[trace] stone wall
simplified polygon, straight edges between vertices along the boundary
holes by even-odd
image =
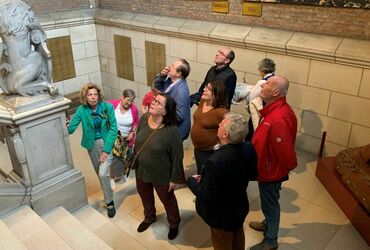
[[[213,58],[218,48],[227,46],[235,50],[236,58],[232,65],[237,74],[239,83],[245,79],[248,83],[253,84],[258,81],[257,62],[266,57],[271,58],[277,63],[277,73],[286,76],[291,82],[287,100],[292,106],[298,118],[298,129],[297,148],[314,153],[318,151],[322,132],[327,131],[326,155],[334,155],[343,148],[360,146],[370,142],[370,117],[367,112],[370,108],[370,42],[361,40],[271,29],[249,27],[219,23],[148,15],[106,10],[90,11],[80,11],[80,16],[63,13],[71,19],[62,19],[50,20],[56,17],[55,13],[41,16],[49,37],[71,35],[77,78],[56,83],[65,95],[79,90],[82,84],[91,81],[102,85],[107,99],[120,97],[123,89],[131,87],[137,94],[136,103],[140,105],[142,98],[148,90],[146,75],[145,40],[165,44],[167,65],[177,58],[185,58],[190,62],[192,70],[188,78],[190,92],[196,92],[207,71],[213,64]],[[113,34],[126,36],[131,38],[134,72],[134,81],[117,77]],[[243,105],[232,106],[235,111],[245,113]],[[91,24],[86,15],[94,15],[95,24]]]
[[[62,81],[56,82],[55,83],[58,87],[59,91],[64,95],[73,93],[80,90],[83,84],[90,82],[93,82],[97,84],[102,85],[100,64],[96,33],[96,28],[94,21],[93,15],[86,12],[79,12],[78,17],[74,11],[73,13],[67,12],[59,12],[57,13],[38,15],[38,17],[42,24],[49,39],[57,37],[70,36],[71,40],[76,77]]]
[[[211,13],[211,0],[195,0],[191,1],[183,0],[157,0],[153,1],[139,0],[134,1],[130,0],[99,0],[99,7],[115,10],[120,10],[153,15],[164,16],[181,17],[191,19],[230,23],[241,25],[260,26],[289,30],[340,36],[345,36],[363,39],[370,39],[370,10],[349,8],[339,8],[291,5],[268,3],[263,4],[263,12],[262,17],[241,16],[241,11],[242,7],[241,0],[229,0],[230,5],[228,14]]]

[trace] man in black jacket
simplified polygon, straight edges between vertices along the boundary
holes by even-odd
[[[202,175],[195,175],[188,178],[187,183],[192,192],[196,195],[196,209],[198,213],[211,228],[212,240],[214,249],[245,249],[245,240],[243,228],[244,221],[249,211],[249,203],[246,189],[250,180],[256,180],[257,176],[257,156],[252,144],[248,142],[243,142],[246,134],[247,120],[239,114],[233,113],[228,113],[220,124],[218,131],[218,135],[220,142],[219,147],[215,152],[205,163],[202,171]]]
[[[204,80],[197,93],[190,95],[190,103],[191,107],[194,104],[198,105],[200,101],[203,91],[209,82],[214,82],[221,83],[225,84],[227,92],[228,100],[228,108],[230,108],[231,103],[235,90],[237,77],[234,71],[230,66],[230,65],[235,58],[235,52],[229,48],[223,48],[218,50],[216,55],[214,59],[215,66],[212,66],[209,70]]]

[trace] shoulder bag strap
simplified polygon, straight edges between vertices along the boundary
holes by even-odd
[[[151,139],[155,133],[159,128],[162,124],[158,126],[150,135],[145,142],[138,151],[138,152],[134,154],[137,156],[138,156],[143,149]]]

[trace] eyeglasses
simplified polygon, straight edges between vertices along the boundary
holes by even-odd
[[[165,107],[161,102],[154,97],[152,99],[152,104],[157,105],[164,107]]]
[[[227,56],[222,50],[218,50],[218,53],[227,58]]]

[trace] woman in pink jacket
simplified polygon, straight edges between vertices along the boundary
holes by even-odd
[[[107,102],[111,103],[114,107],[118,130],[120,134],[126,141],[128,143],[129,149],[127,153],[130,154],[134,145],[135,141],[135,134],[139,121],[138,107],[133,103],[136,96],[134,91],[130,89],[125,89],[120,100],[108,100]],[[122,159],[114,158],[113,162],[111,166],[111,177],[116,181],[122,180],[123,175],[123,163]]]

